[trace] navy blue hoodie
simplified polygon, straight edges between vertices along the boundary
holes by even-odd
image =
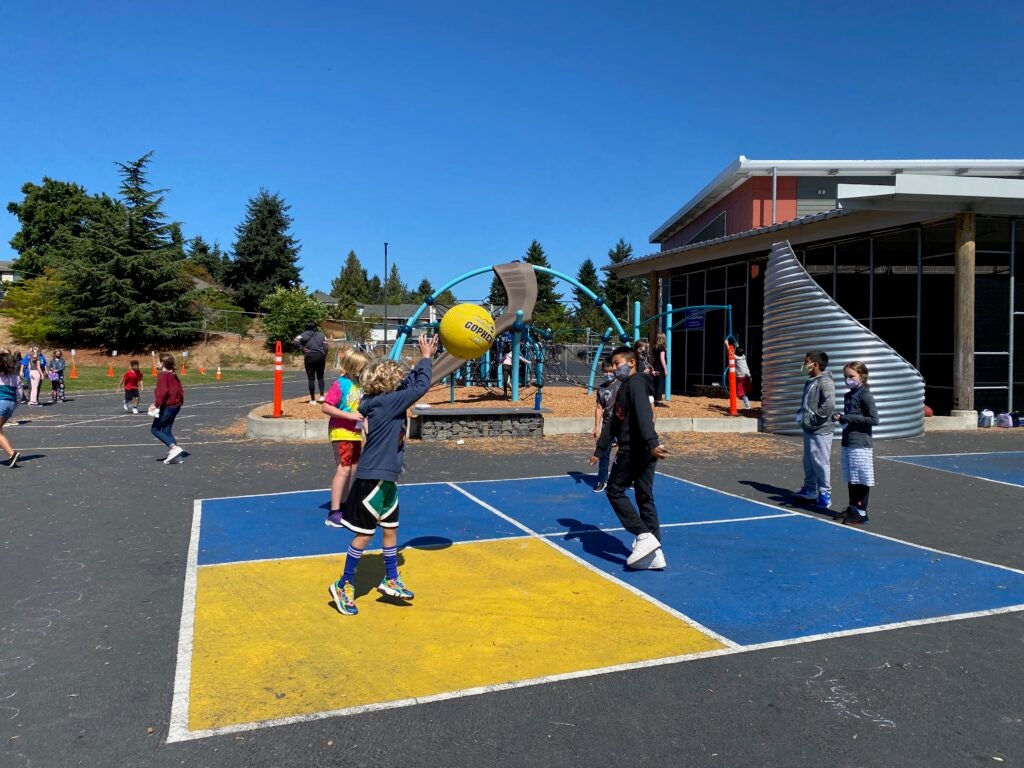
[[[432,373],[432,364],[430,359],[422,359],[403,380],[395,391],[374,395],[363,395],[358,410],[367,420],[369,430],[357,465],[356,478],[397,481],[403,467],[406,426],[406,411],[429,390]]]

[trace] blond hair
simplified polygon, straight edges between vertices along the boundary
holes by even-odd
[[[354,381],[358,381],[362,373],[372,361],[372,357],[367,353],[354,347],[350,347],[342,351],[339,358],[339,367],[344,375]]]
[[[371,362],[362,373],[360,377],[360,383],[364,396],[371,396],[391,392],[396,390],[404,377],[404,370],[398,362],[388,359],[376,359]]]

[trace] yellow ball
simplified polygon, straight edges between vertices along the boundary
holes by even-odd
[[[494,319],[486,310],[476,304],[464,303],[451,307],[441,319],[439,327],[440,337],[446,351],[457,357],[467,360],[474,360],[485,354],[495,340],[496,332]]]

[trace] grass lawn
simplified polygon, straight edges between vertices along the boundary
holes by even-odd
[[[108,379],[106,367],[90,366],[77,366],[77,379],[70,379],[71,369],[69,365],[65,373],[65,387],[68,392],[78,392],[102,390],[114,391],[120,381],[121,376],[127,368],[123,366],[115,366],[114,377]],[[273,371],[233,370],[222,370],[222,382],[232,382],[262,380],[273,380]],[[206,375],[199,375],[198,370],[189,367],[181,378],[183,385],[187,389],[191,386],[216,383],[215,370],[207,369]],[[145,390],[150,391],[155,384],[155,379],[151,374],[151,368],[146,366],[141,368],[144,375],[143,383]],[[40,389],[46,394],[50,391],[49,380],[44,380]]]

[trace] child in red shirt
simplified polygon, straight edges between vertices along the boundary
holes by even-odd
[[[127,412],[130,409],[133,414],[139,414],[138,408],[140,400],[140,396],[143,389],[143,375],[140,369],[140,365],[138,360],[131,360],[129,370],[125,371],[115,391],[120,391],[123,387],[124,393],[123,409]]]

